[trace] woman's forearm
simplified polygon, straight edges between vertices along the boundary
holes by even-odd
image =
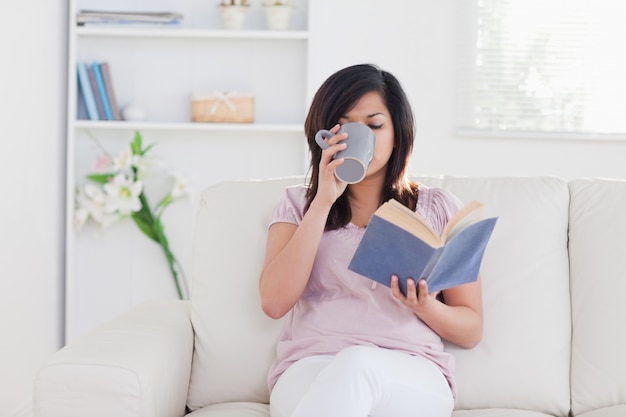
[[[467,306],[461,305],[453,306],[447,305],[441,302],[434,302],[418,316],[432,329],[444,339],[465,348],[470,348],[475,346],[482,338],[482,330],[483,324],[482,315],[478,312]]]
[[[323,234],[330,207],[321,204],[317,204],[314,200],[304,216],[299,226],[283,224],[278,224],[271,227],[268,237],[266,261],[260,279],[260,291],[263,311],[272,318],[280,318],[289,311],[302,295],[309,278],[322,234]]]

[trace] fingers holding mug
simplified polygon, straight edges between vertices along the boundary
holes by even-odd
[[[322,155],[320,161],[320,173],[326,176],[334,181],[339,181],[335,173],[336,169],[344,163],[344,159],[336,156],[342,150],[346,149],[347,145],[340,141],[339,141],[331,145],[329,145],[326,149],[322,150]],[[340,137],[344,136],[340,134],[332,137],[335,138],[338,136]]]
[[[356,183],[362,180],[365,176],[369,165],[372,159],[375,145],[375,136],[372,130],[364,124],[354,122],[345,124],[340,126],[336,125],[330,130],[321,130],[316,133],[315,138],[318,145],[322,150],[322,159],[320,163],[330,167],[328,165],[335,162],[330,159],[342,160],[342,162],[333,167],[336,177],[343,182],[350,184]],[[325,167],[320,166],[321,169]]]
[[[317,132],[315,139],[318,145],[322,150],[322,158],[321,163],[328,164],[332,158],[337,158],[337,153],[345,149],[347,145],[343,141],[348,137],[346,132],[338,133],[341,125],[338,124],[329,130],[324,129]]]
[[[326,150],[333,145],[334,145],[345,139],[347,136],[346,132],[340,132],[340,125],[336,124],[331,130],[322,129],[317,132],[315,136],[315,140],[318,145],[322,150]]]

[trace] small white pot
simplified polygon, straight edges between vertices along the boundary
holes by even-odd
[[[223,25],[225,29],[233,30],[237,30],[242,29],[245,18],[248,8],[248,6],[235,5],[233,6],[220,6],[222,18]]]
[[[265,5],[265,12],[267,25],[268,29],[273,30],[284,30],[288,29],[291,17],[292,9],[292,5]]]
[[[122,108],[122,114],[123,120],[128,121],[143,121],[147,120],[147,116],[148,116],[147,112],[145,108],[135,103],[130,103]]]

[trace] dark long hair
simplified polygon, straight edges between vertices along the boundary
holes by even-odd
[[[337,124],[341,117],[350,111],[362,96],[370,92],[379,92],[391,116],[394,128],[394,147],[387,168],[380,205],[393,197],[411,209],[415,209],[417,198],[417,185],[406,178],[406,171],[413,146],[415,131],[413,112],[407,97],[396,77],[374,65],[368,64],[360,64],[345,68],[331,75],[321,86],[313,98],[304,126],[310,153],[310,166],[311,176],[307,196],[307,209],[318,191],[319,164],[321,159],[321,150],[315,141],[315,133],[321,129],[327,129]],[[331,209],[326,225],[326,230],[334,230],[344,226],[351,221],[351,209],[345,191],[335,202]]]

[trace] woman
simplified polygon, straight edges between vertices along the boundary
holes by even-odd
[[[311,154],[311,180],[308,186],[289,187],[275,209],[269,228],[265,261],[259,281],[263,312],[274,319],[287,315],[277,348],[277,357],[267,377],[271,392],[270,407],[272,417],[339,417],[450,416],[454,405],[453,356],[443,351],[442,338],[463,347],[473,347],[482,338],[482,305],[480,281],[444,290],[441,294],[429,293],[426,281],[407,277],[407,297],[399,290],[398,277],[392,277],[391,290],[348,270],[347,266],[374,211],[392,197],[422,215],[440,234],[447,221],[461,206],[460,201],[449,192],[412,183],[406,175],[414,138],[414,121],[409,102],[398,81],[393,75],[372,65],[356,65],[338,71],[326,80],[315,95],[305,123],[305,130]],[[363,123],[375,131],[376,141],[374,155],[365,178],[359,183],[347,185],[336,178],[334,172],[344,160],[332,156],[345,148],[346,133],[337,134],[340,125],[349,122]],[[315,142],[316,131],[330,127],[335,135],[327,140],[329,147],[322,151]]]

